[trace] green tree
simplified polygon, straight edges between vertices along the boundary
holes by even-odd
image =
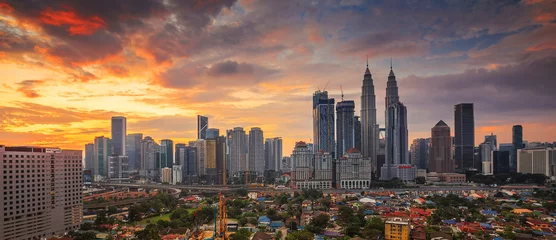
[[[94,222],[96,226],[107,223],[108,219],[107,220],[106,212],[102,210],[100,211],[99,211],[96,218]]]
[[[274,237],[275,240],[281,240],[282,238],[282,231],[278,230],[280,231],[277,231]]]
[[[93,232],[87,232],[89,231],[84,232],[80,232],[70,231],[68,234],[69,236],[75,240],[95,240],[96,238],[96,234]]]
[[[107,212],[108,215],[111,215],[117,213],[118,210],[116,206],[109,206]]]
[[[235,233],[236,234],[231,235],[231,240],[249,240],[251,235],[251,232],[247,229],[243,228],[239,230]]]
[[[134,205],[130,207],[128,211],[128,217],[129,221],[134,222],[141,221],[142,219],[142,212],[139,205]]]
[[[311,220],[307,227],[307,230],[313,233],[319,234],[320,233],[327,227],[330,220],[330,219],[329,215],[325,214],[321,214]]]
[[[161,239],[158,233],[159,230],[157,226],[153,224],[148,224],[145,228],[144,230],[138,231],[135,234],[137,239],[140,240],[159,240]]]
[[[295,231],[291,233],[286,236],[286,240],[313,240],[314,236],[314,234],[308,231],[304,230],[305,231]]]
[[[248,196],[248,190],[243,188],[236,190],[236,193],[240,196],[244,197]]]

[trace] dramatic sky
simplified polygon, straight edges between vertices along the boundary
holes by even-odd
[[[325,0],[321,1],[189,0],[136,0],[54,1],[0,0],[0,144],[53,146],[81,149],[96,136],[110,136],[110,116],[123,115],[128,118],[128,133],[140,132],[156,139],[171,138],[177,143],[196,139],[196,114],[209,116],[209,126],[224,131],[233,127],[262,127],[265,137],[284,137],[284,154],[290,154],[295,141],[309,141],[312,136],[311,97],[315,90],[325,88],[339,101],[341,84],[346,99],[355,100],[358,114],[366,54],[373,75],[377,97],[378,122],[383,126],[385,88],[391,57],[398,80],[400,99],[408,108],[409,138],[430,137],[430,130],[441,118],[453,128],[453,105],[463,102],[473,102],[475,107],[476,144],[482,142],[486,134],[495,133],[501,142],[511,142],[511,125],[524,125],[524,139],[531,141],[555,141],[556,134],[556,0],[498,1],[401,1]]]

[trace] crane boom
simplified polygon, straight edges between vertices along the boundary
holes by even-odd
[[[325,91],[327,87],[330,82],[330,80],[328,80],[327,84],[325,86],[322,91]]]
[[[342,85],[340,85],[341,93],[341,98],[343,102],[344,100],[344,96],[343,92]]]

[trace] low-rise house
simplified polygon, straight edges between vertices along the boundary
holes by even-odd
[[[426,230],[424,226],[422,225],[417,225],[411,230],[410,237],[411,240],[426,240]]]
[[[452,235],[447,233],[441,232],[433,232],[430,234],[431,240],[451,240],[453,239]]]
[[[269,225],[270,229],[274,231],[276,231],[278,229],[283,227],[284,225],[285,224],[281,221],[272,221]]]
[[[255,233],[253,237],[252,236],[251,240],[271,240],[274,238],[271,235],[263,232],[258,232],[256,233]]]
[[[260,218],[259,216],[258,222],[259,226],[263,227],[267,227],[270,223],[271,221],[269,217],[265,216],[261,216]]]
[[[551,226],[552,225],[548,222],[543,221],[531,218],[527,218],[526,224],[527,223],[532,229],[536,229],[539,230],[545,228],[550,228]]]

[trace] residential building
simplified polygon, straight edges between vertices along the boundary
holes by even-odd
[[[209,139],[205,140],[206,144],[206,148],[205,167],[205,171],[207,176],[206,180],[207,178],[208,183],[212,184],[216,184],[219,182],[215,179],[217,178],[216,159],[216,153],[217,149],[216,144],[216,139]]]
[[[161,140],[160,150],[161,148],[160,156],[160,160],[159,164],[158,164],[160,168],[165,168],[167,167],[171,169],[174,161],[174,151],[173,153],[174,144],[172,140],[167,139],[163,139],[164,140]]]
[[[410,149],[411,149],[411,159],[410,163],[415,166],[419,169],[428,169],[429,161],[429,152],[430,138],[416,138],[418,139],[414,139]]]
[[[532,148],[518,149],[518,153],[517,158],[518,159],[517,172],[525,174],[543,174],[548,177],[552,177],[556,176],[556,148],[551,147],[547,148],[541,147],[543,148]]]
[[[172,179],[173,171],[172,173],[172,168],[164,167],[166,168],[162,168],[162,183],[167,183],[171,184],[173,182]]]
[[[242,127],[237,127],[232,130],[227,130],[227,138],[229,142],[228,148],[229,150],[229,172],[230,176],[239,176],[239,172],[247,170],[247,160],[248,146],[247,137],[245,132]]]
[[[355,121],[354,113],[355,105],[354,101],[341,99],[343,100],[337,103],[336,108],[336,114],[337,118],[336,127],[337,128],[336,135],[336,152],[337,156],[344,156],[347,150],[355,147],[355,132],[354,119]]]
[[[264,140],[263,131],[257,127],[252,127],[249,133],[249,138],[248,163],[249,167],[248,171],[255,172],[259,176],[263,176],[265,168],[265,157]]]
[[[108,157],[113,153],[112,146],[112,140],[103,136],[98,136],[100,137],[95,137],[94,144],[94,148],[93,169],[92,167],[93,176],[100,176],[104,177],[108,176]]]
[[[206,140],[202,139],[197,139],[199,140],[194,141],[193,145],[197,150],[197,169],[196,171],[199,177],[201,177],[207,174],[206,171],[206,166],[207,149]],[[192,145],[190,142],[190,146]]]
[[[388,77],[386,92],[386,109],[385,111],[386,125],[385,163],[381,169],[381,180],[389,180],[396,178],[410,181],[414,180],[416,173],[416,169],[414,166],[409,168],[406,166],[411,166],[408,154],[408,140],[407,117],[407,108],[399,100],[397,81],[392,68]],[[398,175],[392,175],[395,174],[404,174],[404,176]],[[414,179],[406,179],[412,177]]]
[[[206,134],[208,127],[208,117],[207,117],[199,115],[197,117],[197,139],[206,139]]]
[[[82,150],[68,150],[57,148],[29,147],[13,147],[0,145],[0,171],[3,179],[0,183],[0,195],[3,199],[0,203],[0,230],[0,239],[7,240],[32,239],[47,239],[54,235],[60,235],[73,230],[78,230],[82,222],[83,212],[82,190],[83,186],[82,155]]]
[[[87,170],[93,170],[94,160],[94,144],[92,143],[87,143],[85,146],[85,160],[84,169]]]
[[[172,185],[180,184],[183,183],[183,170],[181,165],[173,165],[172,168]]]
[[[371,175],[371,159],[365,158],[357,149],[353,148],[347,151],[346,155],[337,161],[336,174],[336,181],[341,189],[367,189],[370,187]]]
[[[109,157],[109,172],[108,177],[111,178],[128,178],[129,176],[129,160],[128,156],[114,155],[110,156]]]
[[[126,129],[126,118],[122,116],[114,116],[111,120],[111,133],[113,149],[113,152],[110,153],[111,156],[112,154],[121,156],[126,154],[126,134],[127,136]]]
[[[141,159],[140,161],[141,165],[139,173],[141,177],[145,178],[148,180],[155,180],[159,179],[160,175],[160,168],[156,166],[160,159],[160,145],[155,142],[150,136],[146,136],[141,143]]]
[[[463,103],[455,105],[454,109],[455,133],[454,142],[455,154],[454,156],[456,167],[460,173],[468,169],[475,169],[479,168],[480,162],[474,162],[474,149],[475,145],[474,140],[475,135],[474,128],[474,108],[473,103]]]
[[[492,144],[494,143],[485,140],[485,142],[480,144],[479,146],[479,150],[480,158],[482,162],[482,174],[485,175],[492,175],[493,173],[493,169],[492,152],[493,152],[495,148]]]
[[[360,151],[362,151],[361,149],[362,144],[361,139],[361,124],[360,117],[358,116],[354,116],[354,147]]]
[[[450,173],[454,172],[455,168],[455,164],[452,158],[452,139],[450,133],[450,128],[444,121],[440,120],[431,130],[431,134],[429,154],[429,172],[446,173]]]
[[[493,174],[508,173],[510,172],[510,151],[493,151],[492,154],[493,170]]]
[[[313,99],[313,110],[314,152],[319,150],[323,150],[327,152],[334,152],[335,146],[334,140],[335,136],[334,131],[335,131],[334,114],[334,98],[328,98],[328,91],[319,91],[314,92]]]
[[[376,157],[378,149],[378,142],[379,138],[378,131],[378,127],[376,117],[376,99],[374,85],[371,72],[370,71],[367,63],[363,79],[361,101],[361,111],[360,115],[361,119],[361,146],[360,150],[363,156],[363,157],[371,159],[373,171],[374,171],[382,166],[377,166]]]
[[[215,139],[220,136],[219,133],[219,129],[213,128],[208,128],[206,132],[206,139]]]
[[[293,166],[292,161],[290,156],[283,156],[281,162],[281,170],[284,172],[288,172],[292,171]]]
[[[510,158],[510,168],[512,171],[517,170],[518,166],[517,167],[518,155],[518,150],[522,149],[524,148],[523,133],[523,127],[520,125],[514,125],[512,128],[512,152]]]
[[[395,218],[394,219],[388,220],[385,223],[385,230],[384,232],[385,236],[384,240],[409,240],[410,233],[411,231],[409,222],[407,219]]]
[[[305,142],[301,141],[296,143],[291,155],[291,159],[293,164],[291,187],[296,188],[298,182],[303,182],[311,180],[313,176],[314,161],[313,160],[314,155]]]
[[[140,169],[141,165],[141,142],[143,138],[143,134],[141,133],[135,133],[133,134],[128,134],[126,137],[126,156],[128,156],[129,160],[129,170],[133,172],[139,169]]]
[[[265,170],[277,171],[281,170],[282,154],[282,138],[280,137],[276,137],[274,138],[267,138],[265,141]]]

